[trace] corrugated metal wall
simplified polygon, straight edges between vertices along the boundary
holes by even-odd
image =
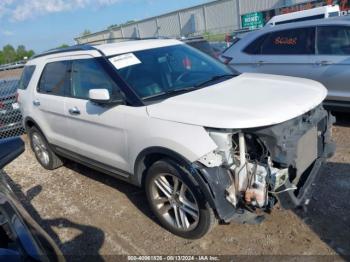
[[[147,19],[118,28],[107,30],[75,39],[80,43],[86,43],[92,41],[99,40],[107,42],[105,39],[123,37],[149,37],[158,36],[175,37],[202,34],[206,32],[213,34],[231,32],[240,28],[240,15],[248,13],[272,9],[303,2],[309,2],[313,0],[218,0],[209,3],[181,10],[160,16]]]
[[[285,4],[285,0],[239,0],[239,5],[240,13],[243,14],[249,13],[257,11],[268,10],[268,9],[277,8],[282,6]]]
[[[157,35],[157,23],[156,19],[152,19],[142,22],[138,23],[138,28],[140,36],[141,37],[152,37]]]
[[[238,16],[238,7],[236,1],[219,1],[221,2],[216,2],[212,4],[208,4],[204,6],[205,14],[206,27],[206,31],[213,33],[224,33],[232,31],[240,28]]]
[[[168,36],[166,37],[175,36],[179,36],[180,34],[180,25],[179,14],[177,13],[172,13],[167,15],[159,17],[158,19],[159,33],[160,36]]]
[[[124,37],[128,38],[131,37],[129,38],[134,38],[139,37],[138,29],[137,24],[130,24],[132,25],[123,26],[122,30],[123,34]]]
[[[112,29],[110,34],[111,36],[111,38],[121,38],[123,37],[122,32],[120,29]]]
[[[197,8],[188,9],[183,11],[178,14],[180,14],[181,30],[181,35],[185,36],[188,35],[203,32],[205,31],[204,11],[203,7],[195,7]]]

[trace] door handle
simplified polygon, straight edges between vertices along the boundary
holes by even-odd
[[[69,113],[72,115],[80,115],[80,110],[76,107],[71,108],[69,109]]]
[[[33,105],[36,106],[40,106],[40,102],[37,98],[36,100],[33,100]]]
[[[319,66],[324,66],[333,64],[329,61],[323,60],[325,61],[317,61],[315,64]]]

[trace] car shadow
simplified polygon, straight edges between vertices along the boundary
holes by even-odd
[[[340,112],[332,112],[332,114],[336,117],[336,121],[335,126],[337,126],[350,127],[350,113]]]
[[[346,260],[350,260],[350,211],[349,207],[350,177],[350,164],[344,163],[329,162],[323,168],[319,177],[313,187],[313,194],[309,205],[303,210],[295,210],[295,212],[325,243]]]
[[[148,204],[145,204],[146,195],[143,189],[121,180],[100,172],[70,160],[66,160],[64,165],[65,167],[74,171],[91,179],[102,183],[117,190],[125,195],[133,204],[136,207],[147,217],[151,220],[158,224],[159,224],[156,218],[153,214]]]
[[[104,261],[103,257],[98,253],[103,244],[105,239],[105,233],[100,229],[92,226],[75,223],[65,218],[45,219],[41,217],[39,213],[31,203],[33,199],[41,193],[42,189],[42,185],[37,185],[30,189],[25,194],[22,190],[21,186],[13,181],[6,173],[1,173],[4,175],[7,182],[11,187],[17,198],[26,210],[31,216],[48,234],[55,242],[61,250],[67,261]],[[68,228],[77,230],[79,234],[71,240],[62,242],[53,228],[58,228],[59,230]]]

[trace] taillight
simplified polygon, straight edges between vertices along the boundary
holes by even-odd
[[[5,104],[1,101],[0,102],[0,109],[4,109],[5,108]]]
[[[228,64],[234,59],[231,57],[229,57],[222,55],[219,57],[221,62],[227,65]]]

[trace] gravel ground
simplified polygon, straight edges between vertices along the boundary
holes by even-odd
[[[112,255],[130,255],[185,254],[198,255],[209,254],[232,255],[314,255],[329,259],[346,260],[350,258],[350,213],[349,209],[350,175],[350,117],[342,115],[341,120],[334,129],[334,137],[338,146],[336,154],[324,167],[319,180],[316,184],[313,198],[306,211],[276,210],[260,225],[241,225],[237,224],[219,225],[210,233],[200,240],[190,241],[174,236],[159,226],[146,203],[145,194],[140,189],[75,163],[69,162],[63,167],[53,171],[47,171],[40,166],[29,148],[27,138],[23,137],[26,142],[26,151],[16,160],[5,168],[6,176],[24,206],[34,218],[54,239],[68,259],[92,258],[96,261],[107,259]],[[321,257],[311,257],[316,261]]]
[[[97,259],[107,255],[122,254],[199,254],[270,255],[338,255],[344,258],[350,254],[349,198],[350,184],[350,127],[346,125],[335,127],[334,136],[338,145],[337,153],[322,170],[321,178],[315,186],[316,190],[307,211],[297,211],[276,210],[260,225],[242,225],[234,224],[217,226],[213,231],[202,239],[194,241],[184,240],[169,233],[157,224],[146,203],[144,193],[137,188],[77,164],[70,162],[55,171],[47,171],[38,164],[28,145],[26,152],[6,168],[7,177],[22,202],[30,213],[47,231],[56,240],[65,255],[94,255]]]

